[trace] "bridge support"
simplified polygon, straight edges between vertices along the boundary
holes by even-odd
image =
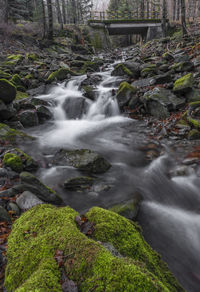
[[[151,41],[149,40],[161,38],[163,37],[163,33],[162,26],[156,26],[154,27],[149,27],[147,31],[146,41]]]

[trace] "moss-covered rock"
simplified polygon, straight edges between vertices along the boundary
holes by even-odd
[[[60,69],[50,74],[48,78],[47,82],[50,83],[57,80],[60,81],[62,81],[66,79],[70,76],[77,76],[77,74],[73,71],[69,69],[65,68],[60,68]]]
[[[149,64],[145,65],[145,69],[144,67],[141,72],[141,76],[145,78],[146,77],[151,77],[155,75],[156,75],[157,71],[157,68],[155,64]]]
[[[7,166],[10,166],[8,165],[6,163],[6,161],[4,162],[4,158],[6,160],[6,157],[9,157],[9,155],[13,155],[13,157],[17,156],[19,158],[16,160],[20,161],[18,160],[22,161],[20,163],[22,167],[20,167],[20,173],[22,170],[31,171],[35,171],[38,167],[38,163],[30,156],[18,148],[15,148],[8,150],[4,156],[3,155],[3,160],[4,164]],[[12,166],[11,165],[10,167],[14,170]]]
[[[31,61],[36,61],[38,59],[38,55],[34,53],[27,53],[26,55],[26,59],[30,60]]]
[[[172,69],[176,72],[182,72],[189,71],[193,70],[194,66],[194,64],[192,62],[188,61],[184,61],[182,62],[176,63],[171,66],[171,70]]]
[[[118,66],[117,64],[111,74],[113,76],[123,76],[134,77],[134,73],[123,64],[118,64]]]
[[[10,80],[12,84],[14,84],[17,90],[20,91],[25,92],[26,90],[24,86],[24,84],[21,78],[18,74],[14,74],[16,75],[13,75],[11,80]]]
[[[13,291],[19,292],[32,291],[62,291],[60,282],[61,276],[58,265],[56,261],[56,251],[64,254],[63,261],[66,273],[68,278],[76,283],[79,291],[147,291],[151,292],[162,291],[171,292],[184,291],[170,272],[166,264],[161,261],[160,256],[150,248],[150,247],[144,240],[134,223],[129,221],[115,213],[98,208],[92,208],[87,215],[90,221],[95,223],[95,231],[91,239],[81,233],[75,222],[75,217],[79,214],[69,207],[59,208],[48,205],[41,205],[33,208],[25,213],[14,223],[11,234],[8,241],[8,253],[7,251],[8,263],[6,269],[5,286],[8,292]],[[105,247],[100,242],[110,243],[121,253],[122,257],[115,256]]]
[[[20,177],[22,185],[23,183],[26,191],[27,190],[31,192],[37,196],[37,197],[43,201],[53,203],[58,204],[62,203],[62,200],[58,194],[50,188],[42,183],[37,177],[32,174],[28,172],[21,172]]]
[[[11,78],[11,74],[5,72],[1,70],[0,71],[0,79],[10,79]]]
[[[28,135],[20,131],[13,129],[6,125],[2,123],[0,123],[0,143],[4,143],[14,145],[12,144],[16,144],[20,142],[31,141],[35,139],[35,138]]]
[[[13,170],[17,172],[21,172],[23,169],[23,164],[21,158],[17,155],[13,153],[6,153],[3,158],[3,164],[8,167],[9,167]]]
[[[109,210],[114,212],[122,216],[123,216],[128,219],[133,220],[136,218],[139,210],[139,206],[142,199],[141,196],[136,196],[136,198],[128,201],[122,202],[111,207]]]
[[[15,99],[16,95],[16,88],[12,83],[5,79],[0,79],[0,98],[5,104],[9,104],[10,103]]]
[[[178,93],[180,93],[178,92],[183,93],[187,92],[192,89],[194,82],[193,74],[191,73],[188,74],[180,78],[175,82],[173,87],[173,91]]]
[[[92,186],[94,182],[94,178],[89,177],[85,176],[78,176],[80,177],[75,177],[65,180],[64,185],[65,188],[74,191],[82,191],[87,190]]]
[[[96,95],[95,92],[95,88],[93,86],[87,85],[83,85],[82,88],[84,91],[84,96],[92,100],[95,100]]]
[[[117,98],[120,108],[121,108],[128,104],[129,101],[133,98],[134,98],[135,104],[136,105],[138,101],[138,97],[134,94],[137,92],[137,88],[131,85],[127,82],[122,82],[118,90],[116,98]]]
[[[90,173],[103,173],[107,171],[111,166],[109,162],[103,157],[97,153],[88,149],[86,149],[68,150],[62,149],[58,152],[57,152],[54,158],[54,162],[55,164],[64,165],[69,165],[74,167],[80,170]]]
[[[187,114],[187,120],[194,128],[199,129],[200,129],[200,101],[195,101],[197,102],[193,102],[189,104],[189,108]]]
[[[16,100],[18,100],[26,98],[29,96],[26,92],[17,91],[16,98]]]
[[[12,61],[16,63],[17,63],[23,60],[24,56],[23,58],[23,55],[19,54],[14,55],[16,54],[11,54],[13,55],[9,55],[7,58],[8,61]]]
[[[173,61],[174,59],[174,57],[172,53],[168,51],[166,52],[162,55],[162,59],[166,61]]]
[[[195,140],[200,139],[200,131],[196,129],[192,129],[188,134],[188,139],[191,140]]]

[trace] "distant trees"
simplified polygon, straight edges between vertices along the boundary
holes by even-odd
[[[88,18],[93,5],[93,0],[0,0],[0,22],[6,23],[11,22],[24,21],[37,22],[42,24],[43,30],[43,36],[53,39],[53,30],[55,25],[59,24],[61,29],[63,29],[63,25],[69,23],[77,24],[84,23]]]

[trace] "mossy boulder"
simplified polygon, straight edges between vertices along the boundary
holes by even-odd
[[[200,131],[196,129],[192,129],[188,134],[188,139],[191,140],[195,140],[200,139]]]
[[[145,106],[146,111],[152,115],[153,116],[159,118],[166,118],[169,116],[169,112],[172,111],[179,109],[185,104],[185,99],[176,97],[174,93],[169,90],[163,88],[157,87],[156,86],[153,90],[147,91],[141,99]]]
[[[187,120],[194,128],[199,129],[200,129],[200,101],[195,101],[197,102],[193,102],[189,104],[189,107],[187,115]]]
[[[58,204],[62,203],[62,200],[58,194],[50,188],[42,183],[37,177],[30,173],[23,171],[25,172],[21,172],[20,175],[21,182],[24,186],[24,190],[30,191],[31,192],[36,195],[39,199],[45,202],[48,202]]]
[[[94,178],[89,177],[85,176],[78,176],[80,177],[75,177],[65,180],[64,185],[65,188],[74,191],[83,191],[87,190],[92,186],[94,182]]]
[[[118,90],[116,98],[117,98],[120,108],[122,108],[127,105],[128,105],[128,102],[132,99],[134,99],[136,105],[138,101],[138,97],[136,96],[137,88],[131,85],[127,82],[122,82]]]
[[[6,153],[3,158],[3,164],[8,167],[10,167],[12,170],[20,173],[23,169],[23,164],[21,158],[17,155],[13,153]]]
[[[62,81],[69,78],[69,76],[77,76],[77,74],[73,71],[69,69],[65,68],[60,68],[60,69],[50,74],[47,80],[48,83],[50,83],[54,81]]]
[[[76,283],[78,291],[145,291],[154,292],[158,291],[175,292],[184,291],[173,276],[165,263],[161,260],[159,255],[151,249],[149,245],[145,242],[136,225],[115,213],[98,208],[92,208],[86,215],[90,221],[95,223],[95,231],[91,238],[80,232],[79,228],[75,222],[75,217],[79,214],[69,207],[57,208],[50,205],[39,205],[24,213],[14,224],[8,240],[8,249],[7,253],[8,263],[6,267],[5,286],[8,292],[14,291],[18,292],[33,291],[62,291],[61,282],[61,273],[56,258],[57,253],[63,254],[63,267],[68,278]],[[108,249],[106,243],[113,245],[112,250],[116,249],[121,256],[117,256]]]
[[[11,74],[5,72],[1,70],[0,71],[0,79],[10,79],[11,78]]]
[[[176,63],[171,66],[171,70],[172,69],[176,72],[182,72],[189,71],[193,70],[194,66],[195,65],[191,62],[189,61],[186,61],[182,62]]]
[[[18,74],[14,74],[16,75],[13,75],[11,80],[10,81],[11,83],[15,85],[16,89],[19,91],[25,92],[26,90],[24,86],[24,84],[21,78]]]
[[[95,89],[93,86],[89,85],[83,85],[82,88],[84,92],[84,96],[91,100],[95,100],[96,96]]]
[[[38,166],[38,163],[30,156],[18,148],[15,148],[8,150],[4,156],[3,157],[3,163],[7,166],[9,166],[6,162],[9,155],[15,157],[18,162],[20,159],[20,165],[21,165],[19,173],[20,172],[23,170],[29,171],[33,171],[37,170]],[[15,170],[11,165],[10,167],[14,170]],[[16,158],[17,157],[19,158]]]
[[[134,73],[126,66],[123,64],[117,64],[111,74],[113,76],[121,76],[134,77]]]
[[[19,91],[17,91],[16,98],[16,100],[19,100],[27,98],[29,95],[27,93]]]
[[[5,79],[0,79],[0,98],[5,104],[9,104],[10,103],[15,99],[16,95],[16,88],[12,83]]]
[[[194,82],[193,74],[191,73],[188,74],[182,77],[175,81],[173,88],[173,91],[176,93],[184,93],[189,91],[193,88]]]
[[[62,149],[58,152],[57,152],[54,158],[54,162],[55,164],[64,165],[69,165],[74,167],[80,170],[90,173],[103,173],[107,171],[111,166],[109,162],[103,157],[97,153],[88,149],[86,149],[68,150]]]
[[[22,132],[18,130],[13,129],[6,125],[2,123],[0,123],[0,143],[4,144],[4,143],[13,145],[14,144],[20,143],[23,142],[33,141],[35,138],[28,135],[23,132]]]
[[[147,64],[144,66],[146,67],[141,70],[141,75],[143,78],[155,76],[156,75],[158,70],[156,65],[154,64]]]
[[[22,61],[24,57],[22,56],[24,55],[18,54],[14,55],[16,54],[11,54],[13,55],[9,55],[7,58],[8,61],[14,61],[12,62],[18,63]]]

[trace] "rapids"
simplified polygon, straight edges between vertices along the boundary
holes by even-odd
[[[102,80],[96,88],[96,99],[93,101],[83,97],[83,93],[80,89],[81,82],[85,79],[86,75],[72,78],[67,82],[53,87],[48,94],[37,97],[46,100],[52,104],[51,108],[55,119],[42,126],[33,129],[31,133],[37,137],[37,145],[33,146],[35,156],[44,161],[44,167],[41,167],[38,174],[42,181],[60,193],[65,203],[81,212],[94,205],[106,207],[125,200],[132,198],[135,192],[141,193],[143,197],[138,220],[143,229],[144,237],[161,255],[177,278],[187,291],[196,292],[200,291],[200,179],[193,171],[186,176],[172,176],[168,175],[179,163],[179,154],[171,151],[171,146],[166,142],[161,151],[161,156],[150,162],[146,161],[144,153],[140,150],[140,146],[146,142],[149,131],[146,122],[133,120],[121,114],[115,97],[112,93],[117,90],[116,84],[119,83],[119,77],[111,77],[113,65],[109,65],[106,71],[92,74],[100,75]],[[79,175],[79,172],[71,167],[50,165],[48,162],[59,148],[75,149],[86,148],[99,152],[112,163],[112,168],[106,173],[98,176],[99,184],[92,192],[84,193],[69,192],[62,189],[64,178]],[[69,117],[77,110],[77,101],[84,101],[83,110],[77,119]],[[102,182],[106,188],[102,190]]]

